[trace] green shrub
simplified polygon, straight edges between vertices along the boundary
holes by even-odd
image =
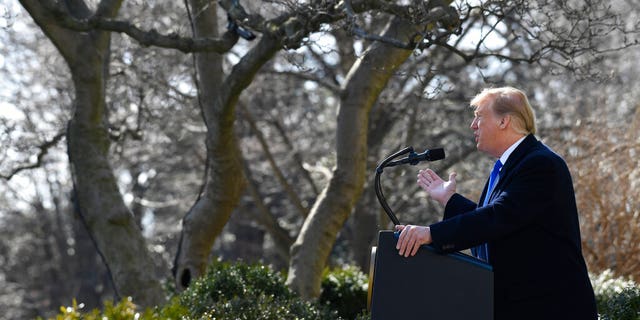
[[[360,314],[366,311],[367,305],[368,283],[368,277],[357,268],[352,266],[330,271],[325,271],[322,281],[322,292],[319,299],[320,303],[328,305],[331,309],[336,310],[341,317],[345,319],[354,319]]]
[[[640,288],[636,287],[626,287],[619,293],[614,295],[600,305],[601,320],[636,320],[640,319]]]
[[[156,310],[148,309],[143,312],[138,311],[136,306],[130,297],[123,299],[115,305],[110,301],[105,302],[103,311],[96,309],[87,312],[83,312],[83,304],[78,304],[74,298],[72,306],[60,307],[60,313],[53,319],[58,320],[101,320],[105,319],[114,320],[150,320],[173,319],[180,319],[187,311],[183,308],[177,308],[173,305],[165,310]]]
[[[266,266],[259,265],[233,264],[218,262],[211,265],[204,277],[199,279],[180,295],[180,304],[189,310],[190,318],[210,318],[220,320],[254,319],[264,320],[309,319],[335,319],[338,315],[325,307],[320,307],[312,303],[304,301],[295,295],[284,283],[283,277]]]
[[[74,300],[71,306],[60,308],[60,312],[53,320],[159,320],[172,319],[189,320],[194,319],[239,320],[286,320],[290,319],[323,320],[367,320],[371,317],[366,311],[367,285],[367,277],[353,266],[325,272],[322,282],[322,293],[318,304],[307,302],[299,298],[285,286],[283,276],[262,265],[233,264],[217,262],[211,266],[203,277],[193,283],[190,288],[169,300],[166,305],[140,311],[130,298],[124,298],[119,303],[106,302],[102,311],[98,310],[84,311],[82,305]],[[635,282],[614,276],[610,270],[591,278],[596,296],[601,320],[640,320],[640,288]]]
[[[366,312],[367,286],[367,277],[354,266],[325,272],[322,283],[322,294],[317,304],[302,300],[287,287],[282,275],[265,266],[234,263],[214,262],[208,269],[204,276],[193,282],[187,290],[171,298],[165,305],[140,311],[130,298],[126,298],[117,303],[106,302],[102,311],[96,309],[89,311],[83,310],[83,304],[78,305],[74,300],[72,306],[62,307],[55,320],[96,320],[109,319],[122,320],[205,319],[228,320],[285,320],[289,319],[312,320],[364,320],[370,318]]]
[[[597,276],[592,276],[591,279],[595,294],[599,313],[602,320],[640,320],[640,287],[633,281],[614,276],[610,269]]]
[[[267,267],[258,265],[252,266],[244,264],[235,264],[215,262],[208,269],[205,275],[190,285],[180,296],[181,305],[187,307],[191,315],[199,315],[209,310],[212,306],[222,302],[230,301],[237,298],[242,299],[257,297],[261,295],[277,297],[278,299],[287,300],[291,298],[292,294],[284,284],[282,277]]]

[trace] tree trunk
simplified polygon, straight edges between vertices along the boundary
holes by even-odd
[[[220,93],[223,79],[222,56],[214,52],[195,53],[195,67],[198,84],[198,100],[207,129],[206,141],[207,157],[205,172],[204,188],[197,201],[183,219],[183,226],[178,250],[176,258],[175,273],[178,289],[184,289],[189,285],[191,280],[200,276],[205,270],[214,241],[228,220],[239,199],[243,182],[239,162],[237,147],[233,131],[234,114],[223,102]],[[194,37],[218,37],[217,21],[217,6],[209,5],[211,1],[190,0],[189,5],[193,13],[192,22]]]
[[[103,0],[94,13],[83,2],[78,1],[57,7],[58,12],[54,12],[41,1],[21,0],[21,3],[61,53],[69,66],[74,84],[75,94],[72,118],[69,122],[67,134],[68,152],[73,182],[76,207],[110,273],[118,296],[132,296],[136,303],[145,306],[159,305],[165,298],[159,281],[155,275],[153,262],[141,232],[120,194],[108,157],[109,141],[105,116],[105,88],[108,72],[110,45],[110,33],[102,31],[78,32],[59,27],[56,22],[60,15],[66,15],[75,19],[87,18],[94,14],[105,17],[115,17],[122,1],[113,1]]]
[[[212,246],[238,203],[244,186],[243,171],[239,150],[234,132],[235,109],[240,93],[250,84],[258,70],[282,47],[279,41],[265,34],[261,39],[234,67],[229,75],[224,79],[222,68],[222,55],[213,52],[195,53],[199,90],[199,99],[207,130],[206,144],[207,150],[206,174],[203,191],[197,201],[183,219],[183,228],[174,267],[174,271],[177,287],[184,290],[192,280],[202,275],[206,268]],[[189,0],[190,6],[195,14],[193,18],[194,37],[216,37],[218,33],[217,26],[217,7],[208,0]]]
[[[385,227],[388,223],[388,219],[381,221],[379,219],[383,211],[376,206],[377,200],[373,188],[367,188],[361,199],[354,209],[350,223],[351,229],[350,242],[351,246],[350,250],[352,259],[355,263],[363,272],[368,273],[371,246],[375,244],[377,240],[377,232],[381,229],[386,229]]]
[[[292,254],[287,282],[289,286],[303,297],[309,299],[319,296],[320,292],[321,275],[338,233],[351,211],[355,202],[360,197],[365,179],[367,147],[367,134],[369,111],[394,72],[410,55],[412,51],[399,49],[376,41],[353,66],[347,77],[346,86],[342,93],[337,122],[337,163],[329,183],[318,198],[304,223],[301,231],[291,250]],[[396,18],[389,25],[384,32],[384,36],[402,39],[406,39],[415,33],[416,28]]]
[[[136,303],[147,306],[157,305],[163,301],[163,292],[159,282],[155,275],[153,262],[141,232],[133,216],[124,203],[107,157],[109,143],[106,129],[101,125],[93,125],[82,118],[82,112],[76,112],[69,124],[68,135],[68,151],[74,184],[76,204],[84,222],[105,262],[110,271],[118,296],[132,296]],[[98,93],[91,89],[91,84],[84,84],[80,81],[76,81],[76,110],[86,108],[90,102],[86,101],[96,97]]]
[[[81,61],[74,61],[71,68],[76,91],[74,116],[69,123],[67,136],[68,142],[68,151],[74,185],[76,204],[84,222],[111,273],[118,296],[132,296],[136,303],[147,306],[157,305],[163,301],[163,292],[159,282],[155,275],[153,262],[141,232],[132,214],[126,206],[120,193],[108,159],[109,140],[103,117],[104,111],[104,89],[105,77],[102,70],[108,62],[91,55],[99,52],[101,57],[106,57],[108,49],[100,50],[94,46],[87,45],[79,55]]]

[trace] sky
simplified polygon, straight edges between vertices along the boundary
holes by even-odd
[[[25,30],[26,28],[25,24],[17,19],[15,18],[19,15],[25,14],[17,0],[0,0],[0,30],[8,28],[18,31]],[[4,77],[0,77],[0,119],[8,119],[15,120],[22,119],[23,117],[22,113],[13,105],[7,102],[7,97],[14,88],[11,83],[7,83],[4,79],[8,78],[3,76]],[[11,62],[3,55],[0,55],[0,70],[5,70],[6,64]],[[4,36],[0,34],[0,48],[6,46]]]

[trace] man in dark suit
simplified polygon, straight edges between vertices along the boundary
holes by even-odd
[[[471,248],[474,255],[492,264],[494,272],[494,305],[495,319],[597,319],[596,303],[582,254],[578,216],[571,176],[563,159],[535,138],[535,117],[525,94],[516,88],[506,87],[484,90],[471,101],[475,117],[471,125],[478,150],[498,159],[478,204],[456,193],[456,174],[452,172],[446,182],[430,169],[419,171],[417,184],[445,207],[443,221],[427,226],[402,225],[395,228],[401,231],[397,246],[400,255],[413,256],[422,244],[432,244],[438,251],[449,252]]]

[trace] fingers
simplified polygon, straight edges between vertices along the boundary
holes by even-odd
[[[429,227],[409,225],[406,226],[402,225],[398,225],[395,229],[402,228],[402,231],[399,237],[397,242],[396,249],[399,250],[399,255],[406,257],[413,256],[417,253],[420,247],[424,244],[428,244],[432,242],[432,240]]]
[[[417,185],[423,189],[428,192],[431,192],[431,190],[434,190],[440,186],[442,186],[444,182],[434,171],[430,169],[420,170],[418,174]]]
[[[419,172],[417,176],[418,178],[418,183],[421,183],[428,186],[429,185],[436,182],[444,182],[441,177],[438,176],[434,171],[430,169],[425,169],[427,170],[419,170]],[[451,181],[455,182],[455,178],[457,177],[457,172],[451,172],[449,175],[449,181]]]
[[[409,253],[407,249],[410,236],[412,226],[403,226],[403,229],[398,239],[396,247],[399,251],[399,255],[405,255],[405,253]]]
[[[430,185],[424,177],[420,174],[418,176],[417,182],[418,186],[426,190],[426,188]]]
[[[399,251],[399,255],[406,257],[413,256],[416,254],[422,243],[419,238],[419,227],[415,226],[400,226],[403,228],[398,240],[396,247]],[[399,226],[396,226],[396,230]]]
[[[418,178],[425,183],[431,183],[439,181],[443,181],[433,170],[429,169],[424,169],[426,170],[420,170],[418,174]]]
[[[429,187],[437,181],[437,180],[432,177],[433,176],[429,174],[430,169],[426,169],[428,170],[420,170],[418,175],[418,179],[417,181],[418,185],[424,189],[428,188]]]
[[[403,255],[404,251],[404,245],[406,237],[406,233],[407,228],[405,227],[403,227],[399,237],[397,241],[396,248],[397,249],[399,250],[400,255]],[[396,226],[396,228],[400,227],[401,226]]]
[[[421,245],[420,244],[416,242],[413,247],[409,255],[412,256],[414,256],[417,252]]]
[[[442,180],[433,170],[429,169],[428,168],[425,172],[428,177],[429,180],[434,181],[438,180]]]

